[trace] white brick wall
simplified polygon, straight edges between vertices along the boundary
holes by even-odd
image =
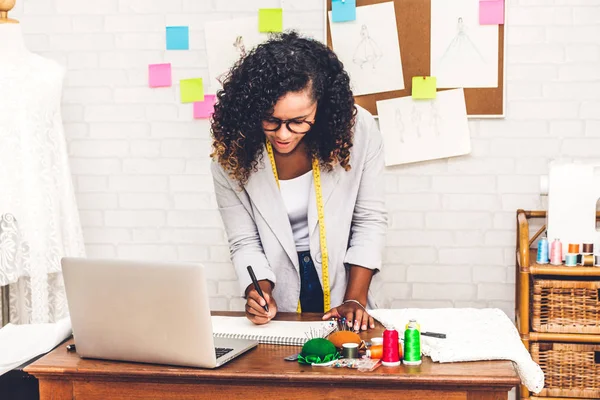
[[[236,276],[229,260],[224,231],[216,208],[208,162],[210,144],[208,122],[191,120],[191,106],[178,103],[178,88],[151,90],[146,87],[147,63],[173,62],[174,81],[186,77],[208,77],[203,27],[205,22],[251,15],[259,7],[278,7],[281,0],[170,0],[109,0],[98,2],[75,0],[19,0],[12,15],[21,20],[29,48],[68,67],[63,100],[63,116],[87,248],[89,256],[147,258],[204,262],[209,268],[211,304],[214,309],[241,309],[244,302],[237,298]],[[539,178],[552,158],[600,157],[600,0],[507,0],[507,46],[506,57],[507,117],[503,120],[470,121],[474,151],[468,156],[391,168],[385,174],[390,221],[385,258],[383,305],[394,307],[416,306],[499,307],[513,315],[515,216],[516,208],[537,209],[543,205],[538,194]],[[311,34],[322,36],[323,0],[282,0],[288,12],[287,25],[302,26]],[[164,29],[167,24],[190,24],[190,52],[165,52]]]

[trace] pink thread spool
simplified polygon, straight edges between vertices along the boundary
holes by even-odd
[[[386,329],[383,333],[383,345],[382,364],[385,366],[396,366],[400,365],[399,353],[398,344],[399,340],[399,336],[398,331],[394,330],[390,330]]]
[[[562,253],[562,244],[559,239],[555,239],[552,243],[551,245],[550,260],[550,264],[555,265],[562,265],[563,254]]]

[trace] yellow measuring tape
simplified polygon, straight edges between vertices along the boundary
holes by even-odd
[[[319,163],[317,158],[313,158],[312,163],[312,167],[316,194],[318,218],[320,244],[322,257],[322,273],[324,304],[324,311],[326,312],[330,310],[331,306],[328,267],[328,252],[326,242],[326,234],[324,216],[324,211]],[[278,187],[280,187],[278,175],[271,143],[267,140],[266,146],[273,171]],[[300,300],[298,303],[297,312],[301,312]]]

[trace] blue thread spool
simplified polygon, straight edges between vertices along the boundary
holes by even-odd
[[[549,244],[548,239],[544,237],[539,240],[538,245],[537,257],[536,262],[539,264],[548,264],[549,262]]]
[[[565,265],[568,266],[576,266],[577,264],[577,262],[578,254],[572,253],[567,253],[565,256]]]

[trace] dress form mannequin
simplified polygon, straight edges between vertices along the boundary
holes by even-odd
[[[9,11],[13,8],[15,4],[15,0],[0,0],[0,23],[18,23],[18,21],[13,19],[9,19],[7,15]]]
[[[82,232],[71,177],[61,116],[61,100],[64,69],[57,63],[30,52],[26,47],[18,20],[8,20],[6,14],[14,5],[14,0],[0,0],[0,232],[0,286],[10,284],[10,323],[32,323],[53,322],[67,315],[68,311],[61,273],[60,258],[64,256],[85,256]]]

